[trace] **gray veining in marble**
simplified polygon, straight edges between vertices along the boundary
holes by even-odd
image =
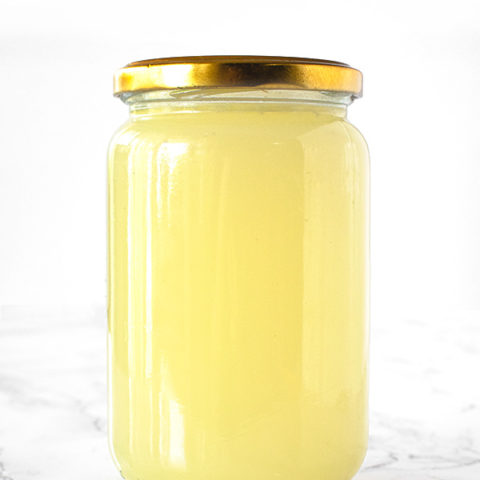
[[[0,480],[120,480],[110,457],[106,440],[105,317],[103,309],[61,310],[3,307],[0,316]],[[480,312],[460,312],[450,317],[418,315],[372,326],[371,383],[371,435],[369,452],[357,480],[480,480]]]

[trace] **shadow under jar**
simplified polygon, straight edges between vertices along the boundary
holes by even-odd
[[[368,431],[368,216],[369,182],[367,146],[359,131],[346,120],[347,106],[361,94],[362,73],[344,64],[303,58],[241,57],[189,57],[150,60],[129,64],[115,75],[115,92],[130,108],[130,118],[113,136],[108,156],[109,254],[108,346],[109,354],[109,431],[111,452],[122,475],[129,480],[349,480],[359,469],[366,451]]]

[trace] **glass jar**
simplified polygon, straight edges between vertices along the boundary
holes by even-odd
[[[109,435],[113,458],[127,480],[308,480],[347,480],[360,468],[367,447],[368,309],[368,216],[369,182],[367,146],[359,131],[346,120],[347,106],[361,94],[362,73],[344,64],[308,59],[276,57],[188,57],[135,62],[120,70],[115,77],[115,92],[130,108],[130,119],[114,134],[109,151]]]

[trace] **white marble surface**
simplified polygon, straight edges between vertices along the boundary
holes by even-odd
[[[106,441],[105,366],[105,316],[102,308],[69,310],[2,307],[0,318],[0,480],[120,480],[110,457]],[[480,480],[480,312],[460,312],[454,315],[417,315],[372,322],[371,389],[371,434],[369,454],[356,480]]]

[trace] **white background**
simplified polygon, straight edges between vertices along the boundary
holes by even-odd
[[[118,1],[2,0],[0,15],[0,305],[104,305],[106,278],[105,201],[105,154],[110,135],[125,120],[128,108],[112,97],[112,75],[114,70],[133,60],[162,56],[208,54],[258,54],[319,57],[347,62],[363,71],[365,80],[364,97],[350,108],[350,118],[365,135],[370,147],[372,168],[372,320],[420,310],[450,311],[480,309],[480,94],[480,14],[474,0],[389,2],[384,0],[311,2],[252,1],[234,2],[206,1],[202,2]]]
[[[386,449],[417,472],[418,459],[429,458],[434,468],[440,457],[449,476],[449,462],[463,461],[458,449],[480,441],[478,374],[480,309],[480,7],[478,0],[435,1],[409,0],[251,1],[122,1],[0,0],[0,314],[5,311],[5,329],[14,321],[25,322],[24,332],[38,332],[27,319],[34,316],[40,326],[51,321],[35,311],[61,308],[91,312],[97,324],[105,321],[106,273],[106,152],[111,133],[127,118],[127,107],[112,97],[112,73],[131,60],[178,55],[247,54],[316,57],[347,62],[364,72],[364,98],[350,106],[350,119],[364,134],[370,146],[372,171],[371,206],[371,267],[373,452]],[[9,349],[22,355],[27,373],[33,363],[44,361],[46,344],[17,339]],[[52,363],[62,363],[68,357],[60,330],[54,321],[52,344]],[[4,360],[3,371],[13,375],[14,353]],[[74,329],[76,314],[60,315],[60,321]],[[12,472],[23,465],[23,460],[11,461]],[[103,358],[103,344],[98,338],[98,358]],[[19,436],[20,459],[26,432]],[[52,442],[52,453],[65,440]],[[73,348],[69,361],[79,361]],[[26,383],[27,397],[35,390]],[[412,451],[431,457],[413,457]]]

